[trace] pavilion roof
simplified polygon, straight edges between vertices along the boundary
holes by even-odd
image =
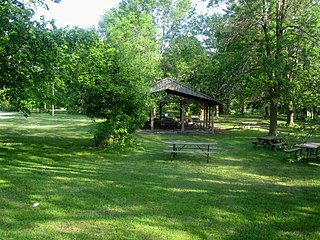
[[[209,96],[205,94],[192,89],[192,88],[176,81],[168,77],[167,77],[155,83],[152,88],[151,92],[153,93],[157,92],[164,91],[170,94],[176,95],[184,97],[188,99],[193,99],[199,101],[211,103],[217,105],[223,105],[222,103]]]

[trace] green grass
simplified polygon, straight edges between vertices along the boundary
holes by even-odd
[[[57,114],[54,118],[44,114],[33,114],[28,120],[18,114],[12,115],[0,115],[0,239],[188,239],[320,239],[320,224],[319,220],[320,204],[320,163],[314,160],[308,165],[304,163],[290,163],[282,159],[283,154],[266,149],[253,149],[251,142],[258,136],[266,134],[263,130],[243,130],[231,129],[237,118],[222,118],[219,122],[220,126],[230,128],[226,134],[209,136],[193,136],[150,134],[137,134],[135,145],[126,150],[118,151],[97,150],[90,147],[91,136],[87,133],[94,124],[84,116],[78,115]],[[210,157],[210,162],[206,163],[205,156],[180,154],[177,159],[171,162],[168,154],[162,152],[165,147],[163,142],[168,140],[209,141],[218,141],[219,153]],[[33,207],[33,203],[39,203],[39,207]]]

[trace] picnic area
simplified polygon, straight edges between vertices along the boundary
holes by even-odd
[[[284,151],[265,147],[253,147],[252,141],[266,133],[264,129],[236,129],[232,126],[239,121],[262,121],[253,117],[249,119],[236,116],[222,116],[215,121],[217,129],[214,135],[197,130],[193,133],[179,134],[174,131],[137,131],[133,145],[123,150],[110,150],[93,148],[88,131],[96,124],[83,115],[57,114],[54,118],[46,114],[36,113],[25,119],[20,113],[5,113],[1,112],[0,150],[0,239],[298,239],[319,239],[320,161],[313,157],[308,162],[283,159]],[[216,153],[209,156],[209,163],[204,154],[179,153],[171,162],[170,153],[163,151],[169,147],[164,142],[183,142],[216,142],[215,149]],[[284,137],[283,141],[289,141],[290,137]]]
[[[58,0],[27,1],[23,0],[1,1],[0,16],[0,240],[99,240],[320,240],[320,83],[320,1],[277,1],[149,0],[70,1]],[[96,22],[85,27],[79,22],[71,22],[78,12],[78,21]],[[62,26],[60,20],[65,17],[66,22]]]

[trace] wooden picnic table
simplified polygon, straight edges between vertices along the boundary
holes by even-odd
[[[277,151],[277,147],[283,147],[283,149],[286,145],[286,143],[282,142],[282,140],[283,138],[279,136],[261,136],[263,137],[258,137],[258,141],[253,141],[252,144],[254,144],[254,147],[261,146],[266,147],[270,147],[275,151]]]
[[[259,122],[255,122],[245,121],[244,122],[240,122],[236,125],[234,125],[235,128],[238,124],[238,128],[241,129],[247,129],[245,128],[249,129],[258,128],[262,127],[257,123]]]
[[[169,142],[164,142],[165,144],[170,145],[171,149],[169,150],[164,150],[164,152],[170,152],[172,156],[171,160],[175,159],[178,153],[204,154],[205,154],[207,158],[207,162],[209,162],[209,155],[212,154],[217,153],[211,150],[215,149],[212,147],[218,143],[216,142],[197,142],[177,141],[167,141]]]
[[[302,155],[302,150],[304,149],[306,154],[305,155],[304,159],[305,159],[307,163],[308,163],[311,157],[314,156],[315,156],[317,160],[319,156],[318,150],[319,152],[320,144],[320,143],[314,142],[308,142],[300,144],[296,145],[299,147],[300,147],[300,155]]]

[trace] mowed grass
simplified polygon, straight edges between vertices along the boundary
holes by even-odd
[[[258,136],[267,134],[262,130],[244,130],[232,129],[220,135],[202,136],[150,134],[137,134],[135,144],[124,150],[98,150],[90,147],[91,136],[87,133],[95,124],[82,115],[57,114],[54,118],[44,114],[34,114],[26,119],[20,114],[2,114],[0,120],[0,239],[188,239],[320,239],[320,163],[314,160],[308,165],[302,162],[290,163],[282,159],[284,153],[263,149],[253,149],[251,142]],[[171,161],[163,142],[170,140],[205,141],[218,141],[218,154],[210,156],[210,160],[207,164],[205,156],[181,154],[176,160]],[[219,121],[220,127],[225,125],[222,117]],[[225,127],[233,126],[229,118]],[[36,203],[40,203],[36,208],[32,205]]]

